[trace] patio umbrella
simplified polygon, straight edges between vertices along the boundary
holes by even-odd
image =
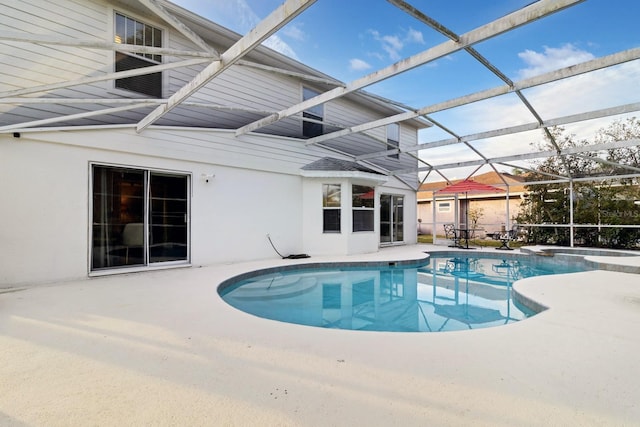
[[[465,205],[465,227],[467,231],[469,229],[468,218],[468,194],[496,193],[505,191],[500,188],[485,184],[470,179],[466,179],[450,185],[435,192],[438,194],[450,195],[455,194],[460,194],[464,193],[466,202]]]

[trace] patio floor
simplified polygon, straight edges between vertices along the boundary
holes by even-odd
[[[515,285],[521,293],[551,308],[530,319],[501,327],[446,333],[387,333],[321,329],[264,320],[233,309],[217,296],[216,285],[230,276],[259,268],[311,261],[279,259],[253,262],[122,275],[0,291],[0,426],[137,426],[144,425],[377,426],[474,425],[493,426],[640,425],[640,276],[622,272],[599,271],[527,279]],[[383,249],[378,253],[354,257],[312,258],[312,262],[350,260],[392,260],[420,258],[431,244]]]

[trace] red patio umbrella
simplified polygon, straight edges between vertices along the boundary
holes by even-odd
[[[467,200],[469,194],[494,193],[505,191],[500,188],[485,184],[470,179],[466,179],[455,183],[436,191],[437,194],[458,194],[465,193],[465,200]],[[468,201],[465,205],[465,227],[467,231],[469,229],[468,222]]]

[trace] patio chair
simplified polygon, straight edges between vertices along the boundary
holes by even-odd
[[[494,240],[500,240],[501,246],[495,249],[504,250],[513,250],[509,246],[509,242],[517,240],[519,228],[517,224],[514,224],[511,229],[504,232],[499,232],[493,233]]]
[[[125,264],[129,264],[129,260],[130,250],[135,253],[136,250],[140,251],[143,247],[144,243],[144,223],[127,223],[124,227],[122,234],[122,238],[123,244],[126,248],[125,255]]]
[[[452,241],[454,243],[451,245],[448,246],[450,247],[459,247],[460,243],[460,238],[457,233],[457,231],[455,227],[455,224],[444,224],[443,226],[445,234],[445,238]]]

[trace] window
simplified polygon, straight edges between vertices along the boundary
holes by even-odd
[[[323,105],[317,105],[307,110],[303,111],[303,118],[311,119],[315,121],[303,120],[303,137],[311,138],[323,134],[323,127],[322,123],[314,122],[318,121],[322,122],[324,114],[323,109]],[[313,90],[305,87],[303,87],[303,101],[313,98],[319,95],[319,92]]]
[[[323,233],[339,233],[341,230],[341,188],[340,184],[323,184]]]
[[[353,219],[352,228],[353,232],[368,231],[374,231],[374,202],[375,192],[374,187],[358,185],[352,185],[352,209]]]
[[[438,205],[438,212],[450,212],[451,210],[451,202],[439,202]]]
[[[156,28],[120,14],[115,13],[115,30],[114,39],[115,43],[152,47],[162,47],[162,31]],[[115,80],[115,87],[158,98],[162,97],[162,73],[158,72],[142,75],[119,79]],[[142,53],[133,54],[121,52],[115,52],[115,71],[119,72],[157,65],[163,61],[161,55]]]
[[[387,149],[390,150],[399,148],[400,128],[398,123],[393,123],[388,125],[387,126]],[[399,153],[395,153],[397,154],[392,154],[387,157],[399,159]]]
[[[91,240],[91,270],[130,266],[143,266],[155,263],[188,260],[189,176],[185,175],[130,168],[92,165],[92,202],[90,214],[92,227]]]

